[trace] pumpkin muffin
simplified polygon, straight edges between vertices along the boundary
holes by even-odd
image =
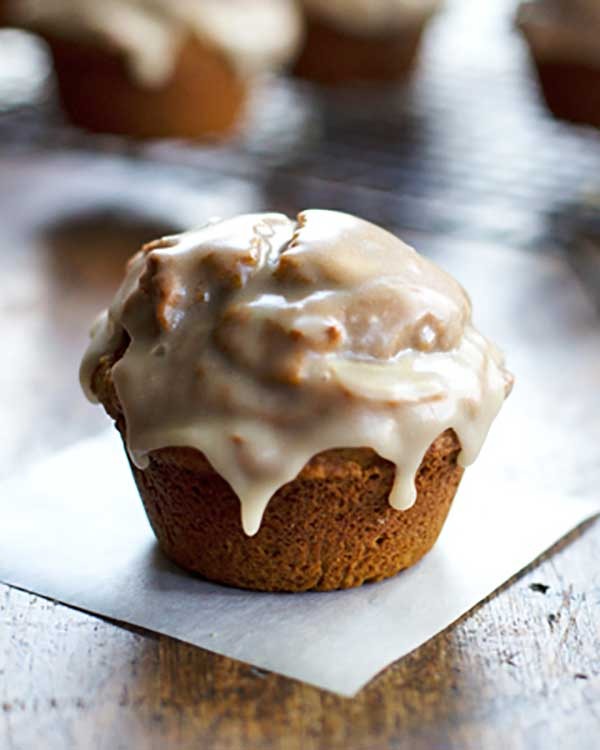
[[[325,84],[340,84],[359,81],[384,82],[396,81],[407,76],[414,66],[424,30],[441,5],[441,0],[300,0],[305,13],[306,27],[304,44],[294,70],[298,76]]]
[[[600,127],[600,0],[535,0],[522,3],[517,16],[517,25],[524,35],[529,47],[544,97],[550,111],[558,118],[577,123]]]
[[[436,543],[465,467],[474,460],[513,382],[497,349],[472,327],[470,300],[457,282],[388,232],[353,216],[313,209],[292,220],[280,214],[244,215],[146,245],[130,262],[125,280],[109,309],[97,320],[79,375],[88,398],[101,402],[120,432],[150,522],[164,554],[188,570],[229,585],[268,591],[333,590],[387,578],[417,562]]]
[[[251,82],[258,74],[278,69],[294,56],[301,34],[300,16],[292,0],[107,0],[24,0],[13,8],[15,17],[24,26],[39,33],[48,44],[54,63],[60,97],[65,111],[73,123],[88,130],[144,138],[218,138],[234,129],[242,114]]]

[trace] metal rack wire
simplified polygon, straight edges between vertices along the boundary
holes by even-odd
[[[120,139],[91,137],[64,125],[50,82],[31,84],[32,99],[0,109],[0,149],[51,149],[64,148],[115,152],[168,169],[196,170],[199,186],[213,174],[241,176],[261,185],[271,208],[290,210],[316,205],[356,212],[385,225],[422,232],[431,232],[537,250],[562,249],[583,233],[588,239],[597,235],[600,198],[600,133],[554,121],[544,109],[524,44],[512,26],[513,1],[506,0],[489,3],[455,0],[431,27],[417,72],[407,86],[378,90],[362,88],[327,93],[291,80],[270,81],[257,93],[244,131],[230,144],[211,146],[168,142],[138,145]],[[0,69],[0,102],[2,97],[2,74]]]

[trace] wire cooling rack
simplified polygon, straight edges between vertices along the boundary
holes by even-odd
[[[71,149],[112,152],[163,170],[185,170],[187,176],[208,189],[215,174],[242,177],[262,187],[266,207],[289,211],[316,206],[351,211],[390,227],[547,251],[564,249],[584,238],[588,248],[600,234],[600,132],[556,122],[545,110],[522,38],[513,27],[514,3],[509,0],[481,3],[475,0],[450,0],[446,10],[431,25],[416,73],[406,86],[381,89],[358,87],[328,92],[290,79],[266,82],[256,94],[243,132],[227,145],[207,146],[166,141],[142,145],[120,139],[87,135],[67,126],[62,119],[41,49],[10,32],[0,32],[0,112],[0,151]]]

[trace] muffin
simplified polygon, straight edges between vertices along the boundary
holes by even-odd
[[[539,0],[521,4],[517,18],[517,24],[527,40],[546,102],[551,111],[556,117],[573,122],[600,127],[600,0]]]
[[[121,434],[148,518],[164,554],[186,569],[231,586],[270,591],[332,590],[384,579],[417,562],[435,544],[466,466],[474,460],[512,384],[498,350],[472,327],[469,297],[455,280],[388,232],[354,216],[310,209],[292,220],[278,213],[244,215],[146,245],[129,263],[126,277],[111,306],[97,321],[79,373],[88,399],[101,402]]]
[[[165,137],[178,138],[217,137],[232,131],[241,116],[251,81],[257,74],[279,68],[293,57],[300,37],[301,19],[292,0],[110,0],[23,0],[13,8],[20,24],[39,33],[48,43],[54,63],[60,97],[65,111],[74,124],[92,131],[127,135],[142,138]]]
[[[441,0],[300,0],[305,13],[306,25],[305,41],[295,67],[295,73],[300,77],[326,84],[338,84],[359,81],[389,82],[404,78],[413,68],[425,26],[441,5]]]

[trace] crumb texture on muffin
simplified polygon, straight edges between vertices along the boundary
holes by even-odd
[[[139,485],[151,482],[160,450],[188,448],[201,455],[241,507],[242,528],[249,535],[257,534],[269,500],[300,475],[312,458],[336,449],[368,449],[393,467],[385,496],[393,509],[409,509],[417,497],[415,478],[426,455],[439,436],[451,430],[461,449],[456,462],[463,467],[474,460],[511,384],[499,351],[472,327],[470,300],[453,278],[385,230],[344,213],[305,210],[294,221],[281,214],[252,214],[210,224],[198,230],[151,243],[132,259],[124,282],[110,309],[99,318],[81,368],[81,382],[91,400],[100,400],[115,419],[125,439]]]
[[[367,448],[329,450],[312,457],[294,480],[280,488],[269,502],[258,534],[249,537],[242,528],[239,501],[231,487],[213,468],[202,453],[186,447],[160,449],[151,453],[148,466],[143,470],[129,462],[150,523],[163,552],[180,566],[218,583],[264,591],[323,591],[348,588],[388,578],[416,563],[432,548],[442,529],[463,472],[457,460],[461,448],[454,432],[450,429],[436,439],[427,452],[416,475],[417,502],[405,512],[394,511],[388,500],[395,476],[395,466]],[[112,366],[123,353],[104,357],[94,374],[93,387],[125,440],[125,420],[111,375]]]
[[[147,470],[132,469],[149,519],[162,549],[174,562],[209,579],[237,587],[274,591],[336,590],[385,579],[416,563],[432,548],[442,528],[463,471],[456,460],[461,447],[450,430],[432,444],[416,476],[418,499],[413,507],[402,513],[392,509],[387,499],[394,481],[394,466],[368,449],[329,450],[311,459],[294,481],[280,488],[269,502],[258,534],[249,538],[240,524],[239,501],[229,485],[211,469],[203,457],[191,449],[163,449],[153,454]]]

